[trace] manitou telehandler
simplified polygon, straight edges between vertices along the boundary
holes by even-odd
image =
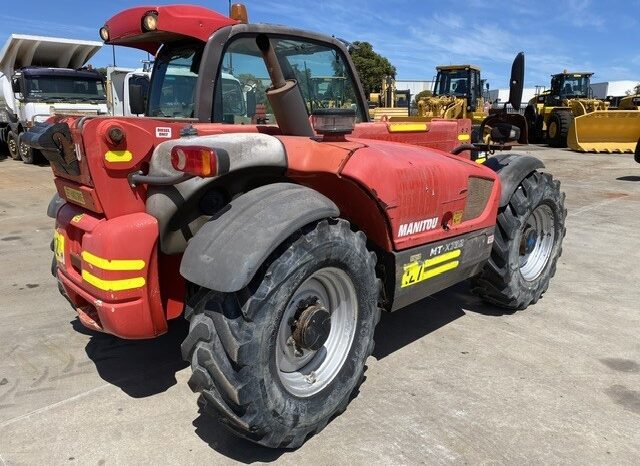
[[[181,352],[194,370],[188,385],[200,395],[201,406],[237,435],[269,447],[297,448],[345,409],[362,378],[381,310],[394,311],[468,278],[473,291],[487,302],[516,311],[534,303],[545,293],[554,274],[565,231],[564,193],[537,158],[503,152],[482,165],[469,160],[470,144],[456,147],[465,121],[435,121],[425,129],[369,122],[363,90],[344,44],[332,37],[280,26],[247,23],[246,8],[234,4],[230,18],[198,6],[171,6],[128,8],[107,21],[100,33],[106,43],[136,47],[156,55],[145,117],[67,117],[35,127],[28,141],[51,161],[58,193],[49,206],[49,214],[55,218],[54,275],[86,327],[130,339],[153,338],[167,331],[169,320],[185,317],[191,324]],[[300,74],[311,79],[315,76],[344,78],[345,97],[341,105],[328,101],[311,112],[311,96],[299,80]],[[519,134],[511,126],[496,126],[491,137],[500,145],[482,147],[489,151],[507,147]],[[512,105],[519,106],[524,70],[516,68],[512,81]],[[247,122],[259,102],[274,119],[271,125]],[[446,150],[426,148],[430,143]]]

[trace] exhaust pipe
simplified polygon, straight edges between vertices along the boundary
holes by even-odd
[[[274,49],[268,37],[264,34],[259,34],[256,39],[256,43],[263,56],[273,86],[266,93],[281,131],[285,135],[311,137],[315,135],[310,124],[306,106],[296,80],[286,80]]]

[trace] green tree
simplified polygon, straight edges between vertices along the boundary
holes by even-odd
[[[413,107],[417,107],[418,102],[423,98],[429,97],[433,95],[432,91],[428,90],[424,90],[415,95],[413,102]]]
[[[98,67],[100,68],[95,68],[95,71],[99,73],[106,81],[107,77],[107,68],[105,67]]]
[[[367,98],[371,92],[380,92],[383,79],[387,76],[396,77],[396,69],[387,58],[382,56],[374,51],[371,43],[358,41],[351,44],[350,51],[351,56],[365,91]]]

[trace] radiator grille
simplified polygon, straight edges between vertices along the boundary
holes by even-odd
[[[494,181],[487,179],[475,177],[469,177],[468,184],[468,194],[463,216],[463,221],[471,220],[480,216],[486,207],[492,192]]]

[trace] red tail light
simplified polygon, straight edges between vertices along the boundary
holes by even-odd
[[[171,153],[171,161],[173,168],[179,171],[196,176],[203,177],[213,177],[217,175],[217,155],[215,150],[209,147],[195,146],[173,146]]]

